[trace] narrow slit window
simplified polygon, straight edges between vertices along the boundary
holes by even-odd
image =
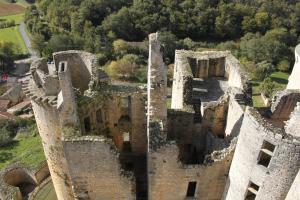
[[[63,72],[65,71],[65,63],[63,61],[60,66],[60,71]]]
[[[84,122],[85,132],[87,133],[91,131],[91,126],[90,117],[86,117],[85,119],[84,117]]]
[[[247,192],[245,198],[245,200],[255,200],[255,199],[260,187],[252,182],[250,182],[248,188],[247,187]]]
[[[197,184],[197,182],[189,182],[188,185],[186,196],[189,197],[195,197],[196,188]]]
[[[260,152],[258,159],[258,164],[263,166],[268,167],[272,158],[272,157],[274,153],[275,147],[276,146],[267,141],[264,141],[262,146]]]

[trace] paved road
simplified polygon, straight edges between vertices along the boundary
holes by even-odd
[[[26,28],[24,22],[21,22],[19,26],[19,31],[23,39],[28,50],[30,55],[31,55],[32,59],[34,57],[38,57],[37,51],[36,53],[33,49],[32,49],[30,40],[25,30]]]
[[[14,75],[19,76],[26,74],[29,70],[30,66],[30,63],[35,59],[39,57],[37,52],[32,49],[30,40],[26,32],[26,27],[24,23],[25,22],[21,22],[19,26],[19,31],[22,37],[26,47],[27,48],[30,55],[29,58],[24,59],[20,60],[16,60],[14,63],[15,65],[15,69],[13,72]]]

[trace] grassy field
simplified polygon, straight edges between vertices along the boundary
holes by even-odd
[[[24,14],[22,13],[20,14],[10,15],[6,16],[2,16],[0,17],[0,21],[5,20],[9,21],[10,20],[14,20],[16,24],[20,24],[20,23],[23,19],[24,18]]]
[[[27,166],[36,167],[42,163],[45,159],[41,141],[40,136],[36,135],[38,136],[30,136],[14,140],[13,143],[6,147],[0,147],[0,169],[2,169],[14,163],[19,163],[23,164]]]
[[[18,4],[8,3],[4,2],[6,1],[1,0],[0,3],[0,16],[14,15],[17,14],[24,13],[25,9],[25,7]]]
[[[0,42],[12,42],[16,47],[16,53],[23,54],[29,53],[22,38],[19,32],[18,27],[19,26],[15,26],[15,27],[6,28],[2,29],[0,29]]]
[[[57,200],[57,199],[54,188],[52,181],[51,181],[46,185],[39,191],[34,199],[35,200]]]
[[[270,77],[273,81],[277,83],[278,85],[277,91],[283,90],[286,86],[288,82],[289,73],[279,72],[273,72]],[[253,97],[252,95],[253,105],[255,107],[265,107],[265,106],[260,95],[260,91],[261,92],[259,87],[261,82],[254,80],[252,81],[253,91]]]

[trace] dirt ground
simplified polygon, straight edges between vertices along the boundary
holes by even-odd
[[[18,14],[24,12],[25,8],[20,5],[16,4],[8,3],[4,3],[0,1],[0,16],[5,16],[9,15]]]

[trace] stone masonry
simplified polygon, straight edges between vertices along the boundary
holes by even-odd
[[[228,51],[206,51],[198,52],[179,50],[175,52],[175,65],[172,91],[171,108],[167,109],[167,68],[164,63],[159,32],[149,35],[148,85],[144,86],[120,85],[111,80],[97,62],[95,55],[81,51],[68,51],[53,53],[53,63],[47,63],[45,59],[39,59],[33,62],[30,69],[31,75],[30,81],[24,85],[24,93],[30,97],[50,172],[58,200],[108,200],[147,200],[242,200],[246,199],[267,200],[290,200],[299,199],[299,170],[300,166],[299,111],[299,54],[299,45],[296,49],[296,63],[286,90],[279,94],[268,112],[262,115],[251,107],[251,82],[237,59]],[[19,190],[9,189],[17,193],[6,197],[21,196]],[[0,189],[0,197],[6,198]]]

